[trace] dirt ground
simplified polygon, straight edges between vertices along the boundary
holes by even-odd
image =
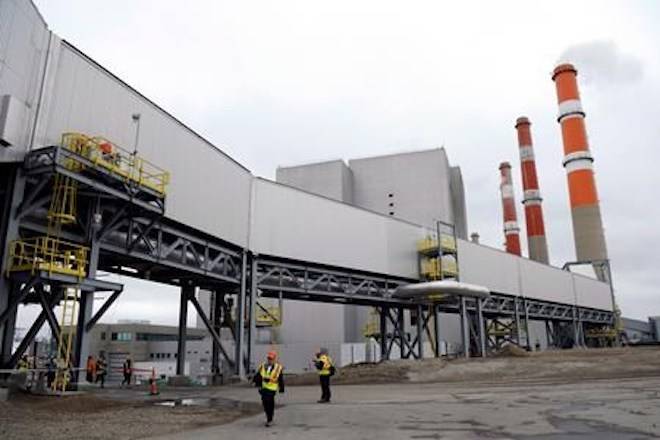
[[[0,438],[7,440],[50,438],[48,439],[134,439],[183,431],[207,426],[224,424],[243,416],[255,414],[261,410],[257,404],[236,406],[219,404],[208,406],[167,406],[155,405],[153,401],[137,401],[96,396],[92,393],[67,397],[43,396],[19,396],[7,402],[0,402]]]
[[[260,413],[261,409],[256,391],[252,402],[252,390],[244,390],[249,396],[250,403],[228,400],[222,396],[232,395],[231,388],[248,388],[244,384],[227,387],[163,387],[161,397],[149,398],[144,389],[107,389],[69,397],[45,397],[20,395],[7,402],[0,402],[0,439],[29,439],[40,438],[63,439],[133,439],[177,433],[199,428],[225,424],[242,417]],[[533,383],[564,385],[594,379],[615,379],[660,377],[660,347],[575,350],[531,353],[513,349],[485,359],[425,360],[421,361],[403,360],[343,367],[333,379],[334,384],[363,384],[394,383],[405,384],[444,383],[467,387],[478,383],[480,387]],[[287,386],[318,384],[318,378],[315,373],[287,377]],[[173,401],[182,398],[194,399],[201,404],[174,406]],[[172,406],[155,405],[164,401]]]
[[[636,347],[630,348],[549,351],[529,353],[517,348],[505,350],[497,355],[489,358],[443,360],[437,359],[426,359],[422,361],[406,360],[387,361],[379,364],[359,364],[341,368],[337,376],[333,377],[333,383],[340,384],[446,382],[475,382],[506,383],[540,379],[561,382],[608,378],[626,378],[660,376],[660,347]],[[318,383],[317,374],[311,373],[288,378],[287,385],[308,385]]]

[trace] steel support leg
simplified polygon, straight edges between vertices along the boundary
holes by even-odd
[[[387,318],[390,312],[388,307],[383,306],[379,308],[380,326],[380,337],[381,361],[390,359],[389,347],[388,340],[388,331]]]
[[[211,318],[214,329],[218,335],[221,335],[222,309],[222,305],[224,301],[224,294],[214,290],[211,294],[211,310],[212,316]],[[219,344],[213,338],[212,353],[212,363],[211,367],[212,375],[212,380],[215,385],[220,375],[220,360],[219,362],[220,353]]]
[[[250,284],[248,304],[248,317],[247,348],[248,369],[249,373],[253,371],[253,362],[254,340],[256,332],[256,304],[258,275],[258,262],[256,256],[252,260],[250,275]]]
[[[433,308],[434,318],[434,327],[435,339],[434,343],[435,357],[439,359],[442,355],[441,350],[441,344],[440,339],[441,335],[440,322],[439,316],[440,318],[439,306],[434,304]]]
[[[188,302],[191,295],[194,295],[195,287],[189,284],[181,287],[179,315],[178,342],[177,352],[176,375],[180,376],[185,374],[186,347],[187,331],[187,318]]]
[[[417,351],[417,355],[418,359],[423,359],[424,355],[423,348],[424,343],[423,342],[424,337],[423,328],[423,319],[424,321],[423,312],[423,308],[420,304],[417,307],[417,345],[418,343]]]
[[[486,357],[486,337],[484,323],[483,309],[482,304],[482,300],[476,297],[476,313],[477,327],[479,342],[479,352],[482,357]]]
[[[0,249],[0,314],[5,312],[11,301],[12,283],[10,279],[5,276],[7,269],[8,258],[10,243],[19,237],[19,223],[17,219],[17,214],[25,189],[25,178],[20,170],[20,165],[12,167],[8,166],[2,168],[5,179],[1,183],[6,191],[3,206],[0,206]],[[0,369],[10,361],[13,347],[17,310],[12,310],[9,314],[4,324],[0,326]]]
[[[529,327],[529,318],[528,307],[526,299],[523,299],[524,315],[525,322],[526,344],[526,350],[531,352],[532,350],[531,339]]]
[[[461,296],[460,299],[460,311],[461,331],[461,335],[463,347],[463,355],[466,359],[470,357],[470,341],[469,326],[467,309],[466,298]]]
[[[522,348],[522,336],[521,327],[520,312],[519,307],[520,309],[520,302],[518,298],[515,298],[514,301],[515,315],[516,337],[516,342],[520,348],[521,346]]]
[[[404,308],[397,308],[397,324],[399,337],[400,347],[400,356],[402,360],[408,357],[405,347],[405,333]]]
[[[242,256],[241,279],[241,283],[236,305],[235,338],[235,372],[242,380],[246,377],[244,357],[244,342],[245,320],[245,312],[247,288],[248,278],[247,274],[248,270],[248,262],[247,253],[245,250]]]

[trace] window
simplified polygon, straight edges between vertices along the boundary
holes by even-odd
[[[394,203],[390,202],[389,205],[389,207],[393,207],[394,205]]]
[[[106,340],[106,332],[101,332],[100,335],[100,339],[102,340]]]
[[[132,333],[128,332],[117,332],[116,334],[114,331],[111,335],[111,339],[117,341],[131,341],[132,339]]]
[[[154,359],[152,358],[154,358],[154,353],[150,353],[150,358]]]
[[[392,192],[391,194],[390,192],[388,195],[389,198],[392,198],[393,196]]]
[[[393,214],[395,213],[390,211],[389,214],[391,216],[395,215]]]
[[[169,359],[170,357],[171,359],[171,353],[167,353],[166,357]]]

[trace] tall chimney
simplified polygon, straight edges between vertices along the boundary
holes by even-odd
[[[506,252],[521,256],[521,250],[515,203],[513,187],[511,175],[511,165],[507,162],[500,163],[501,180],[500,189],[502,199],[505,241]]]
[[[600,209],[593,169],[593,158],[590,152],[587,137],[584,120],[585,114],[582,108],[577,82],[577,71],[572,64],[560,64],[554,70],[552,78],[556,85],[559,108],[558,121],[561,127],[564,149],[564,155],[563,164],[567,173],[577,261],[585,261],[604,260],[608,259]],[[604,279],[604,274],[597,269],[596,272],[600,279]]]
[[[524,195],[523,201],[525,214],[529,258],[533,260],[548,264],[548,252],[544,224],[542,205],[542,199],[540,194],[535,161],[530,127],[531,123],[528,118],[523,116],[517,119],[515,127],[517,131],[519,147]]]

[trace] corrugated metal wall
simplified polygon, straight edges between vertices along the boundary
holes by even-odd
[[[0,98],[5,95],[11,95],[14,101],[13,105],[18,117],[13,136],[15,144],[6,147],[0,146],[0,162],[21,160],[29,144],[35,116],[37,111],[50,32],[47,29],[46,24],[32,3],[24,0],[1,0],[0,5]]]
[[[611,292],[608,284],[573,273],[527,259],[514,256],[503,251],[465,241],[459,239],[458,246],[458,253],[461,281],[483,285],[496,292],[561,303],[574,304],[582,306],[612,311]]]
[[[262,179],[256,179],[253,188],[253,205],[250,247],[257,253],[272,255],[393,275],[416,278],[418,274],[415,242],[425,234],[423,228],[405,222],[393,220],[379,214],[356,208],[319,196]]]
[[[62,133],[72,131],[105,137],[130,151],[134,148],[136,129],[132,114],[141,114],[138,150],[140,155],[171,173],[171,183],[168,188],[167,216],[203,231],[241,246],[247,245],[249,199],[252,176],[249,171],[122,82],[63,42],[61,48],[53,59],[53,81],[42,118],[44,124],[39,133],[39,141],[42,146],[58,143]]]

